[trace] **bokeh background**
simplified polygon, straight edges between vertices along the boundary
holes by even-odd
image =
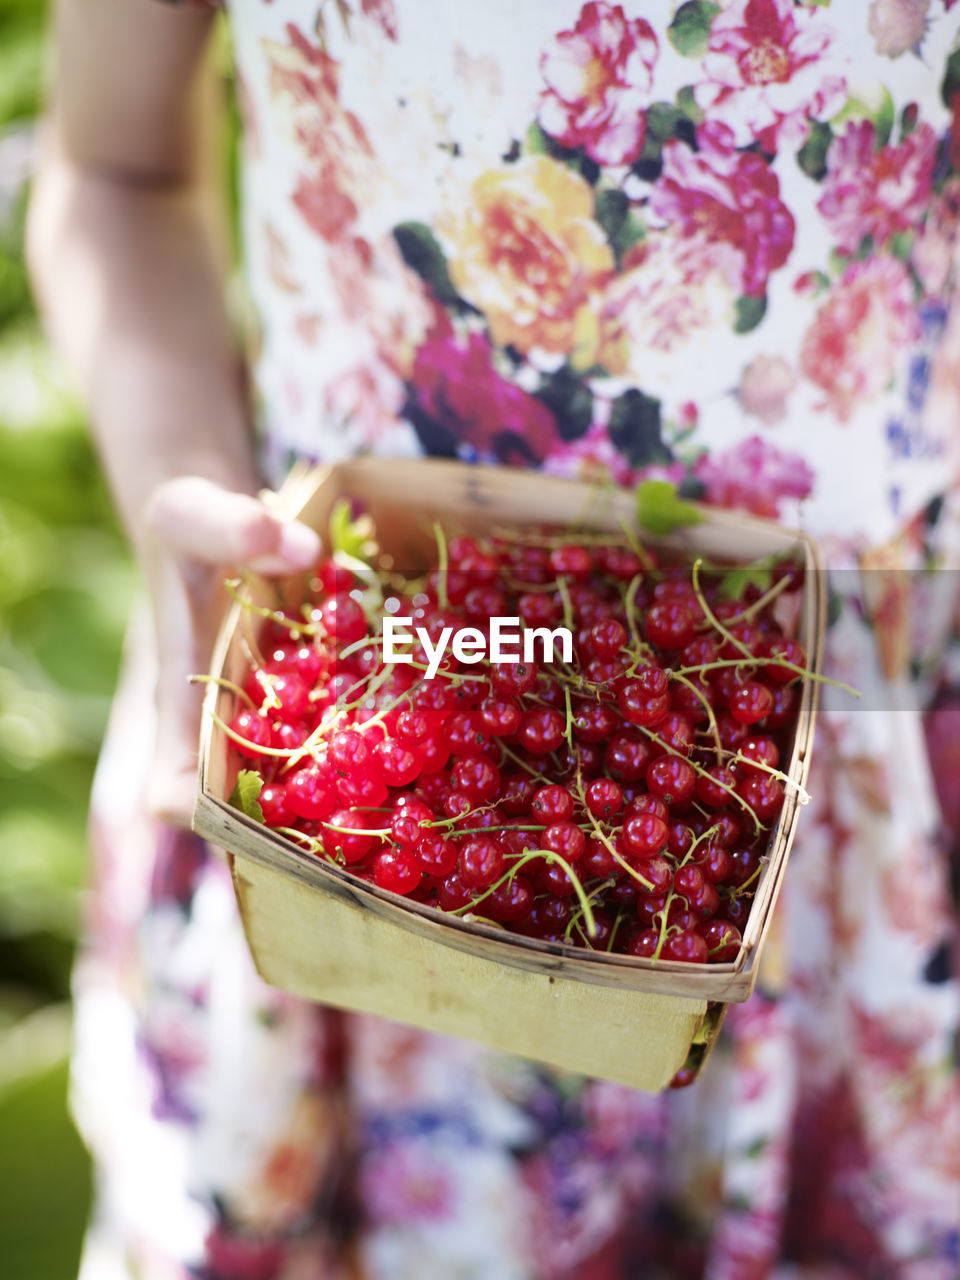
[[[11,1280],[71,1280],[75,1275],[90,1193],[90,1165],[67,1112],[71,960],[82,923],[87,798],[118,662],[124,619],[136,582],[91,447],[83,416],[42,337],[26,278],[23,254],[24,214],[46,62],[46,5],[38,0],[0,0],[0,1272]]]
[[[124,624],[138,582],[100,474],[83,413],[46,342],[30,294],[23,254],[24,219],[49,55],[46,0],[0,0],[0,1275],[5,1280],[75,1280],[91,1189],[90,1163],[69,1117],[67,1102],[71,1026],[70,981],[72,958],[82,929],[87,861],[85,830],[88,795],[118,667]],[[231,182],[235,172],[235,112],[230,112],[225,173]],[[229,102],[228,53],[225,46],[220,64]]]

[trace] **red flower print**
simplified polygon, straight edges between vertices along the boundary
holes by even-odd
[[[526,391],[501,377],[492,364],[492,348],[485,337],[471,333],[463,343],[452,336],[432,338],[418,350],[414,364],[411,401],[406,410],[429,453],[458,454],[464,446],[481,456],[507,463],[531,465],[541,462],[558,442],[554,417],[544,404]]]
[[[398,34],[398,26],[394,0],[361,0],[361,10],[364,15],[372,19],[390,39],[396,41]]]
[[[923,123],[898,144],[876,148],[876,130],[872,121],[849,122],[845,133],[835,138],[827,154],[827,173],[823,181],[823,193],[816,206],[829,224],[838,249],[842,252],[853,254],[859,249],[863,237],[870,235],[878,248],[894,234],[918,226],[930,200],[937,147],[936,133],[929,124]]]
[[[774,154],[783,135],[796,146],[806,139],[809,119],[830,117],[842,104],[845,93],[845,79],[824,69],[822,59],[832,43],[834,32],[817,12],[794,5],[793,0],[736,0],[713,19],[703,65],[708,79],[694,88],[694,98],[711,119],[724,123],[734,130],[739,147],[759,140],[764,149]]]
[[[786,499],[803,499],[812,492],[814,473],[801,456],[781,451],[758,436],[752,436],[724,453],[707,455],[695,466],[695,476],[705,485],[705,500],[711,504],[741,509],[763,517],[774,519],[779,518],[781,502]]]
[[[663,147],[663,171],[652,191],[648,207],[654,215],[688,235],[698,232],[709,241],[726,241],[743,253],[743,293],[756,296],[764,294],[770,273],[785,264],[793,246],[795,226],[793,216],[780,198],[778,178],[764,159],[754,152],[744,153],[736,151],[733,132],[724,124],[708,123],[697,127],[697,153],[675,138]]]
[[[847,421],[859,405],[875,398],[887,386],[898,352],[919,335],[919,324],[913,304],[913,285],[907,269],[895,258],[878,258],[851,263],[818,310],[801,344],[800,365],[805,376],[826,393],[826,404],[840,421]]]
[[[652,83],[652,71],[658,55],[658,44],[650,24],[643,18],[627,20],[622,7],[602,0],[590,0],[582,9],[574,29],[561,32],[541,57],[541,71],[547,86],[541,98],[539,122],[544,131],[565,147],[582,147],[590,158],[602,165],[630,164],[638,158],[644,146],[646,127],[644,111]]]

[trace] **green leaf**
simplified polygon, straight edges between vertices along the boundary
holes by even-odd
[[[629,198],[617,188],[606,188],[598,191],[595,202],[595,218],[603,229],[615,253],[619,265],[622,261],[629,249],[644,238],[644,228],[632,216]]]
[[[582,437],[589,428],[593,417],[593,397],[587,385],[567,364],[553,373],[544,375],[540,386],[534,394],[553,414],[559,433],[564,440],[572,440]]]
[[[331,551],[335,555],[339,553],[353,561],[365,562],[369,556],[375,552],[376,548],[371,536],[373,527],[370,518],[365,514],[352,519],[350,501],[342,497],[334,503],[329,520],[329,538]]]
[[[797,159],[800,169],[811,178],[818,181],[824,177],[827,171],[827,153],[833,137],[833,131],[828,123],[813,120],[810,126],[810,132],[807,140],[797,153]]]
[[[831,120],[831,124],[835,126],[852,121],[870,120],[875,126],[875,147],[879,149],[889,143],[896,117],[892,96],[884,85],[881,92],[876,93],[871,100],[866,96],[851,96],[840,111]]]
[[[772,568],[764,561],[758,561],[753,564],[737,567],[726,572],[718,584],[719,593],[725,598],[731,600],[740,600],[748,586],[755,586],[762,592],[769,590],[772,584]]]
[[[738,298],[735,305],[735,319],[734,328],[735,332],[742,334],[750,332],[758,326],[766,313],[767,305],[767,299],[765,295],[755,296],[745,295]]]
[[[240,770],[235,785],[228,799],[228,803],[247,816],[260,823],[264,822],[263,813],[258,800],[263,784],[263,779],[253,770]]]
[[[664,536],[679,528],[701,523],[704,517],[698,508],[678,497],[675,486],[667,481],[655,480],[646,480],[639,485],[636,492],[636,523],[647,532],[655,536]]]
[[[523,150],[525,154],[532,155],[547,154],[549,147],[547,136],[535,121],[528,129],[523,142]]]
[[[697,104],[694,95],[694,88],[691,84],[683,87],[677,92],[676,99],[677,105],[687,119],[696,125],[703,122],[705,118],[705,113]]]
[[[425,224],[413,221],[400,224],[394,228],[393,234],[404,262],[426,282],[438,300],[445,305],[459,305],[463,304],[450,278],[444,253],[430,228]]]
[[[941,99],[946,107],[950,110],[952,97],[960,88],[960,48],[949,56],[946,63],[944,75],[940,88]]]
[[[714,16],[720,11],[720,7],[705,0],[690,0],[680,6],[667,32],[669,40],[678,53],[687,57],[700,57],[706,52],[711,22]]]
[[[673,455],[662,439],[661,402],[637,389],[631,389],[617,398],[612,407],[608,427],[608,434],[612,443],[630,462],[633,467],[640,467],[659,462],[666,463],[673,460]]]

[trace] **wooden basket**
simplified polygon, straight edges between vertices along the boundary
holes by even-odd
[[[665,1088],[695,1045],[712,1044],[726,1003],[746,1000],[754,985],[761,948],[784,875],[799,813],[796,787],[789,787],[761,872],[741,951],[735,962],[697,966],[597,953],[517,936],[397,898],[312,855],[226,804],[238,771],[228,740],[209,712],[228,722],[235,710],[233,694],[211,683],[205,705],[194,830],[230,853],[236,895],[253,958],[264,980],[310,1000],[387,1017],[429,1030],[465,1037],[552,1066],[653,1091]],[[618,531],[635,517],[631,493],[510,469],[474,467],[452,462],[362,459],[316,470],[285,487],[278,497],[282,510],[325,533],[332,505],[344,495],[359,500],[374,516],[378,541],[400,564],[424,563],[433,518],[464,533],[483,531],[493,522],[514,525],[578,524],[599,531]],[[800,637],[813,670],[820,669],[825,612],[823,576],[814,543],[801,533],[733,513],[703,507],[704,521],[662,539],[644,538],[652,546],[702,554],[710,560],[744,562],[772,554],[794,553],[806,567]],[[242,607],[235,604],[224,621],[213,658],[212,675],[242,681],[247,661],[240,633]],[[802,787],[807,775],[819,685],[810,679],[803,684],[798,726],[786,772]]]

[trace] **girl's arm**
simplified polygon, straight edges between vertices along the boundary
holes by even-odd
[[[28,221],[28,252],[34,286],[52,335],[70,365],[89,408],[98,447],[120,513],[145,572],[153,604],[160,668],[158,691],[159,731],[150,803],[161,817],[185,823],[192,808],[200,695],[186,676],[206,668],[221,564],[247,564],[278,571],[304,568],[320,551],[316,536],[302,526],[283,524],[252,496],[258,488],[239,363],[224,302],[223,232],[213,178],[215,106],[207,49],[211,19],[200,11],[171,9],[154,0],[60,0],[56,23],[56,84]]]

